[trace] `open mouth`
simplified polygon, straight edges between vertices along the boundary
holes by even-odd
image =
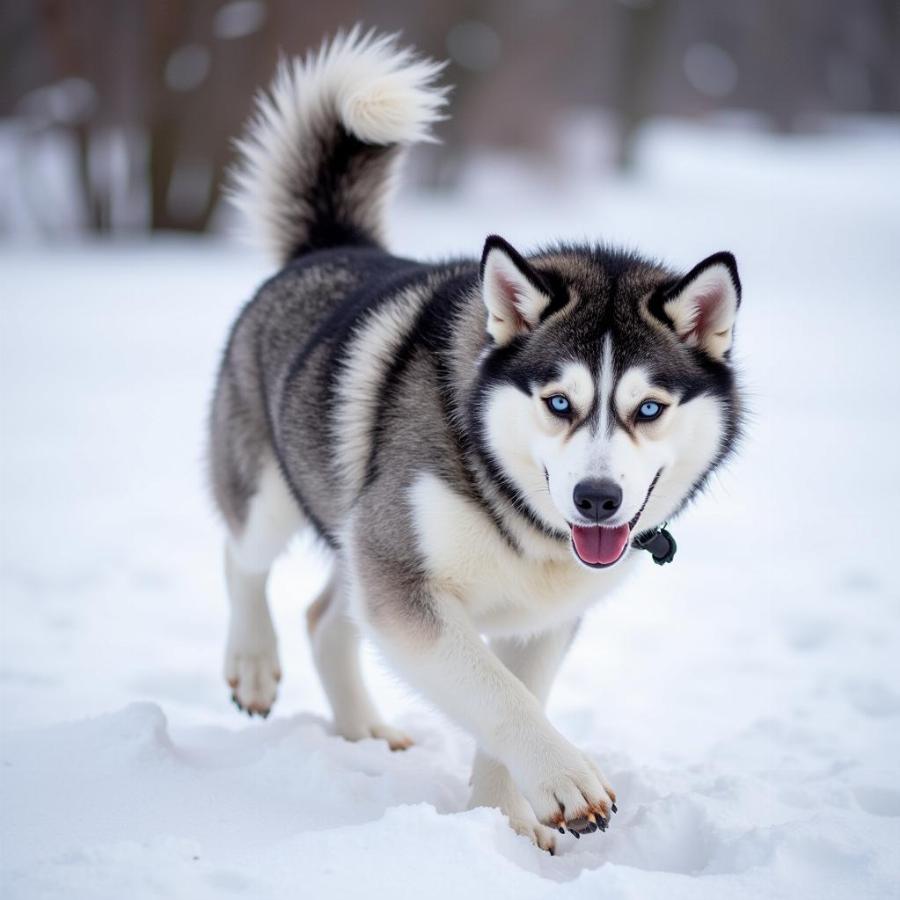
[[[615,564],[624,554],[628,544],[631,530],[630,522],[616,527],[572,525],[572,544],[576,554],[582,563],[595,568],[604,568]]]
[[[601,525],[571,525],[571,536],[573,549],[581,562],[593,568],[604,568],[614,565],[624,556],[629,544],[631,534],[645,508],[662,472],[661,468],[651,482],[641,507],[630,522],[613,527]]]

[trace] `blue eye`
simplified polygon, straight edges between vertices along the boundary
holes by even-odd
[[[658,418],[664,408],[659,402],[648,400],[642,403],[639,409],[637,419],[647,421]]]
[[[571,408],[569,400],[563,394],[556,394],[548,398],[546,402],[551,411],[559,415],[563,415],[569,412]]]

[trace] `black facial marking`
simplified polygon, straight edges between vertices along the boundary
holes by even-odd
[[[542,270],[541,276],[546,285],[550,299],[549,303],[540,316],[540,322],[544,322],[553,315],[563,309],[569,303],[570,297],[568,289],[565,283],[559,275],[551,270]]]
[[[627,432],[628,434],[633,436],[634,432],[633,424],[631,421],[627,421],[620,416],[619,412],[614,403],[611,403],[611,430],[616,427],[618,427]]]

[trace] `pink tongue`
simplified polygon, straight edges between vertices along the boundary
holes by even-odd
[[[623,553],[631,531],[627,523],[615,528],[572,526],[572,537],[576,552],[583,562],[593,565],[608,565],[617,561]]]

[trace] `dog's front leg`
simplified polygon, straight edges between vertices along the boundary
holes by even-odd
[[[539,847],[553,853],[555,849],[555,831],[539,823],[534,814],[515,784],[506,766],[483,751],[478,751],[473,765],[469,808],[486,806],[498,808],[504,813],[515,831],[533,840]],[[546,702],[551,686],[577,628],[577,621],[526,639],[496,639],[491,641],[491,648],[508,669],[529,689],[543,706]],[[603,826],[601,822],[596,825],[586,822],[584,830],[591,831]],[[605,780],[604,786],[613,802],[616,797]]]
[[[410,683],[474,735],[482,751],[504,764],[540,822],[559,829],[567,825],[587,831],[600,819],[608,821],[614,801],[594,763],[563,737],[547,720],[540,701],[486,646],[471,623],[461,602],[449,592],[430,590],[422,581],[399,583],[369,569],[366,579],[365,613],[377,643]]]

